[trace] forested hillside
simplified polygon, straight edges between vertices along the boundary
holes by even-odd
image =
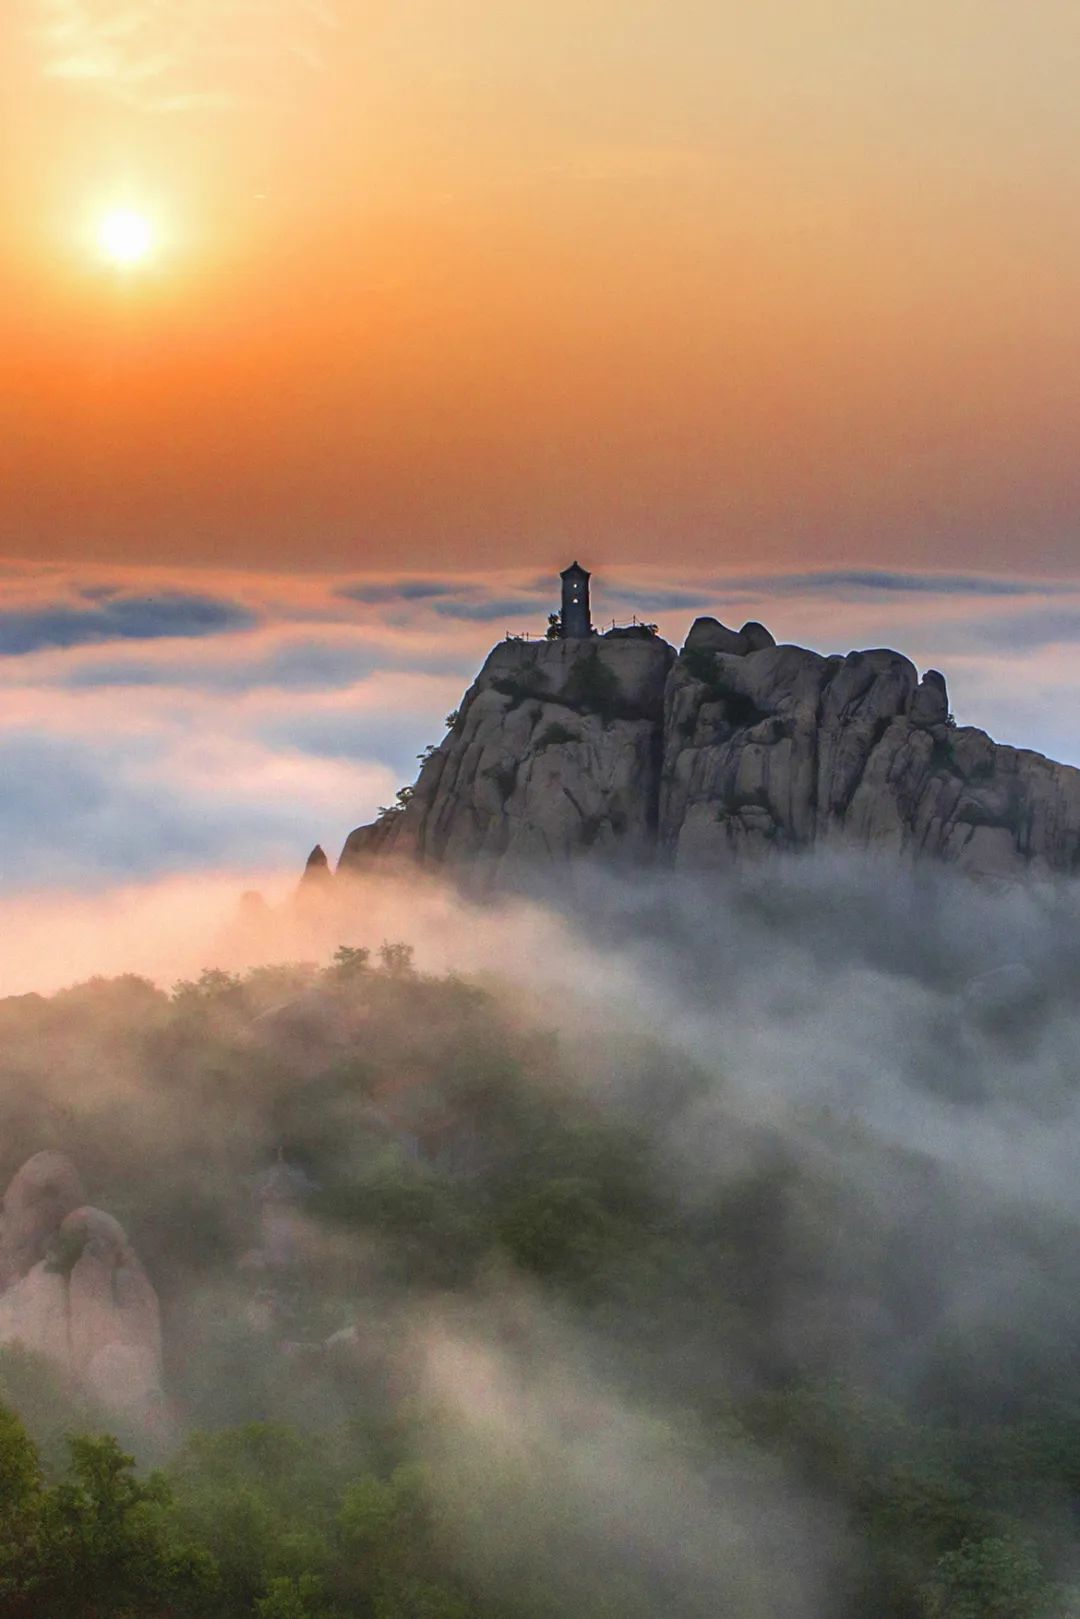
[[[788,1619],[1031,1619],[1072,1614],[1080,1472],[1080,1211],[1054,1187],[1002,1177],[984,1152],[968,1161],[886,1126],[880,1114],[784,1084],[749,1101],[745,1076],[589,999],[418,972],[407,944],[341,949],[329,966],[283,965],[234,976],[215,969],[169,993],[131,977],[0,1003],[0,1106],[4,1179],[45,1148],[73,1159],[94,1203],[120,1220],[162,1302],[165,1404],[155,1423],[121,1430],[88,1394],[16,1344],[0,1350],[0,1615],[73,1619],[240,1619],[653,1619]],[[1035,1090],[1021,1007],[944,989],[917,1002],[937,1059],[915,1062],[904,1108],[947,1102],[950,1129],[979,1130],[1004,1105],[1024,1140],[1073,1131],[1072,1079],[1057,1044]]]

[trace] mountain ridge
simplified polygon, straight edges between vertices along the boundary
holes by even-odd
[[[679,652],[646,625],[544,642],[509,637],[491,650],[443,740],[425,759],[417,780],[388,811],[347,838],[337,871],[352,874],[387,857],[462,871],[496,885],[516,870],[589,858],[624,867],[652,866],[709,871],[746,859],[820,847],[872,849],[909,859],[932,857],[974,874],[1005,877],[1074,875],[1080,868],[1080,770],[994,741],[983,730],[955,725],[943,675],[932,669],[921,675],[905,655],[883,647],[828,655],[777,642],[760,623],[733,630],[712,618],[698,618]]]

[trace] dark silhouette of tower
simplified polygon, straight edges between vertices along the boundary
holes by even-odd
[[[562,602],[561,625],[563,638],[589,638],[593,632],[591,620],[589,588],[590,574],[576,560],[561,574],[562,586]]]

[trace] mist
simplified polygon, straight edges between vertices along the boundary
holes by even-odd
[[[320,1602],[303,1613],[423,1613],[415,1582],[450,1592],[438,1614],[939,1615],[990,1578],[984,1565],[1035,1570],[1009,1614],[1067,1613],[1075,1560],[1073,1476],[1045,1436],[1070,1434],[1080,1405],[1080,1126],[1076,1070],[1080,920],[1070,887],[991,888],[929,870],[823,855],[694,881],[577,871],[565,889],[480,898],[413,871],[303,886],[277,873],[224,873],[87,898],[23,900],[5,910],[0,1066],[3,1181],[45,1148],[76,1162],[91,1202],[119,1218],[161,1301],[164,1416],[148,1427],[66,1385],[67,1421],[108,1427],[173,1478],[186,1524],[231,1568],[199,1495],[229,1434],[276,1423],[316,1445],[326,1488],[342,1488],[335,1556],[313,1560]],[[354,1586],[356,1478],[421,1516],[425,1571],[383,1570],[379,1596]],[[59,1455],[58,1416],[11,1348],[0,1352],[0,1380],[49,1457]],[[256,1612],[260,1586],[237,1578],[230,1612]],[[283,1168],[293,1177],[286,1195],[264,1189]],[[302,1578],[272,1560],[265,1580]]]

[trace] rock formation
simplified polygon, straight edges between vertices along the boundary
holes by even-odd
[[[0,1205],[0,1290],[5,1290],[25,1276],[37,1262],[44,1258],[55,1235],[66,1216],[85,1202],[83,1186],[75,1165],[63,1153],[44,1151],[38,1153],[22,1166],[10,1183]]]
[[[426,762],[408,804],[349,837],[340,865],[347,871],[371,852],[407,854],[438,863],[564,860],[588,849],[636,862],[650,858],[656,839],[665,685],[675,654],[664,641],[644,633],[536,643],[508,639],[494,649],[463,702],[449,736]]]
[[[4,1195],[0,1220],[0,1344],[18,1343],[42,1355],[63,1375],[114,1414],[139,1422],[155,1421],[161,1407],[161,1331],[157,1295],[117,1220],[87,1204],[76,1166],[62,1153],[40,1152],[17,1172]]]
[[[588,855],[631,866],[653,861],[677,869],[715,869],[735,860],[826,845],[880,850],[905,858],[933,856],[969,872],[1001,876],[1069,874],[1080,871],[1080,771],[992,741],[983,731],[954,725],[943,676],[930,670],[920,678],[910,660],[891,650],[870,650],[830,656],[776,643],[767,628],[752,622],[737,632],[708,617],[697,619],[680,654],[642,627],[579,640],[505,641],[493,650],[463,702],[449,734],[427,760],[405,803],[348,837],[339,870],[355,872],[375,857],[393,855],[499,878],[515,867]]]
[[[328,859],[324,851],[320,845],[316,845],[307,860],[301,882],[301,889],[306,890],[312,888],[317,888],[331,876]]]

